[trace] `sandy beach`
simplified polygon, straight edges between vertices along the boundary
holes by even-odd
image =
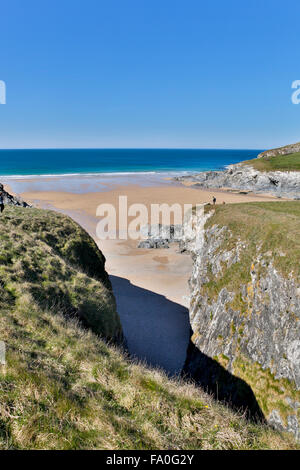
[[[96,236],[96,226],[100,219],[96,215],[96,210],[99,204],[108,203],[113,204],[118,210],[118,200],[120,195],[128,197],[128,206],[135,203],[144,203],[148,209],[151,204],[193,204],[211,202],[214,195],[217,199],[217,203],[226,204],[255,201],[274,201],[273,197],[250,194],[237,194],[226,191],[196,189],[171,180],[148,180],[137,175],[121,180],[117,177],[104,178],[98,177],[78,181],[68,177],[60,179],[9,180],[9,188],[12,192],[21,194],[22,198],[38,207],[53,209],[69,215],[86,229],[95,240],[106,258],[106,268],[110,276],[117,302],[118,309],[130,353],[154,366],[163,368],[170,374],[179,373],[184,363],[190,333],[188,315],[188,281],[192,267],[192,261],[188,255],[179,253],[176,243],[168,249],[137,249],[137,240],[99,240]],[[124,227],[118,225],[119,234]]]

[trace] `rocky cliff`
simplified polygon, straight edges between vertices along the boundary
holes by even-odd
[[[30,205],[28,204],[19,197],[13,196],[6,191],[2,183],[0,183],[0,192],[2,192],[3,197],[5,205],[6,204],[25,207],[30,207]]]
[[[190,376],[220,399],[228,402],[235,407],[244,409],[252,417],[264,419],[278,429],[290,431],[299,439],[300,405],[300,279],[299,263],[300,245],[298,234],[300,230],[300,203],[296,202],[238,204],[207,209],[203,242],[200,247],[189,243],[188,247],[193,256],[194,264],[190,285],[191,293],[190,318],[192,334],[184,372]]]
[[[229,188],[234,190],[238,190],[242,192],[268,193],[280,198],[300,199],[300,172],[292,171],[270,171],[266,172],[257,170],[250,165],[241,164],[229,165],[225,171],[214,171],[204,172],[190,176],[175,177],[176,181],[190,181],[195,183],[192,187],[207,188]]]

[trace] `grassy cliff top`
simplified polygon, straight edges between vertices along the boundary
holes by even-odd
[[[267,171],[265,172],[274,171],[300,171],[300,152],[292,153],[293,154],[284,155],[266,156],[242,162],[245,165],[250,165],[255,169],[259,171]]]
[[[277,148],[265,151],[259,154],[256,159],[254,159],[242,162],[243,164],[250,165],[254,168],[259,171],[263,171],[267,172],[272,171],[300,171],[300,142]]]
[[[216,206],[214,215],[208,221],[206,225],[207,229],[213,225],[225,226],[229,229],[220,249],[227,251],[234,249],[239,240],[245,242],[245,247],[241,253],[240,262],[233,265],[226,272],[226,279],[212,279],[212,285],[217,293],[221,289],[220,282],[228,282],[228,288],[234,289],[243,282],[251,281],[250,268],[259,254],[263,254],[267,261],[271,261],[276,269],[285,277],[292,274],[296,280],[300,280],[300,268],[299,264],[300,252],[300,241],[298,235],[300,228],[300,201],[275,201],[273,202],[260,202],[242,203]],[[208,205],[206,210],[212,210]]]
[[[119,325],[103,267],[103,260],[88,235],[68,218],[51,212],[32,209],[6,208],[0,219],[0,276],[1,282],[0,311],[0,339],[7,344],[6,366],[0,366],[0,449],[240,449],[274,448],[289,449],[297,447],[290,436],[283,436],[262,425],[247,422],[242,416],[217,403],[209,396],[191,384],[167,378],[163,373],[132,362],[117,347],[106,344],[97,334],[102,330],[108,338],[117,332]],[[81,320],[83,316],[90,329],[84,328]]]

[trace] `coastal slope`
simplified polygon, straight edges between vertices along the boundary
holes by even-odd
[[[265,151],[261,153],[257,156],[258,159],[262,158],[266,158],[278,156],[284,156],[293,154],[298,153],[300,152],[300,142],[298,142],[294,144],[291,144],[281,147]]]
[[[83,229],[70,218],[52,211],[11,206],[7,205],[0,218],[0,260],[1,294],[0,304],[2,312],[12,313],[29,309],[33,311],[58,311],[70,317],[76,318],[84,325],[90,328],[96,333],[108,339],[117,341],[123,337],[119,318],[116,312],[116,306],[109,279],[104,267],[105,259],[93,240]]]
[[[300,349],[300,280],[299,261],[300,247],[298,235],[300,228],[300,202],[285,202],[252,203],[218,206],[214,209],[207,207],[204,240],[199,248],[190,244],[188,248],[192,253],[194,265],[190,282],[191,294],[190,319],[192,332],[184,373],[191,377],[221,400],[225,400],[238,409],[243,408],[251,418],[264,419],[278,429],[289,431],[299,438],[300,408],[300,369],[299,365]]]

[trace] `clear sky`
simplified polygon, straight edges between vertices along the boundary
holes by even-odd
[[[300,105],[291,104],[292,82],[300,78],[299,18],[300,0],[53,0],[0,0],[0,80],[5,81],[7,88],[7,105],[0,104],[0,148],[45,147],[179,147],[205,148],[268,148],[300,140]]]

